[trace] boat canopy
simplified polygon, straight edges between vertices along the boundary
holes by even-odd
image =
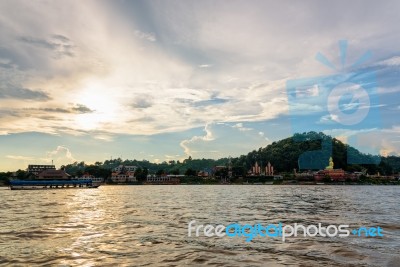
[[[92,184],[92,180],[90,179],[86,179],[88,180],[12,180],[11,179],[10,184],[15,186],[18,185],[65,185],[73,185],[88,184]]]

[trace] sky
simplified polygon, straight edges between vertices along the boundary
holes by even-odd
[[[400,1],[222,1],[6,1],[0,3],[0,171],[12,171],[26,168],[28,164],[48,164],[53,161],[57,167],[77,161],[94,162],[114,158],[146,160],[157,162],[195,158],[217,158],[244,154],[298,132],[321,131],[352,145],[364,152],[398,156],[400,152],[400,99],[399,95],[400,45],[399,17]]]

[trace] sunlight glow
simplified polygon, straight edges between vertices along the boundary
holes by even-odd
[[[105,124],[110,123],[117,119],[118,99],[117,101],[116,97],[109,93],[109,90],[100,84],[94,82],[82,90],[82,92],[75,102],[83,105],[87,107],[92,110],[85,113],[76,115],[76,122],[80,128],[87,130],[93,130],[100,127]]]

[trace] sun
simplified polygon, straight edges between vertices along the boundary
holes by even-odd
[[[80,129],[87,130],[91,130],[100,129],[106,124],[111,123],[117,119],[117,111],[118,103],[116,98],[105,88],[99,85],[92,85],[84,88],[76,99],[76,103],[83,105],[87,107],[92,111],[88,113],[80,114],[76,114],[75,121]]]

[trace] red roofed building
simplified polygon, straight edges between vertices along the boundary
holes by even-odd
[[[321,182],[325,177],[329,177],[332,181],[339,182],[345,181],[346,179],[346,174],[344,170],[342,169],[325,169],[327,170],[322,170],[317,172],[314,174],[314,178],[316,182]]]
[[[327,166],[325,170],[321,170],[319,171],[314,174],[314,178],[316,182],[321,182],[325,177],[329,178],[333,181],[337,182],[341,182],[346,180],[346,174],[344,170],[342,169],[334,169],[334,165],[332,157],[329,160],[329,166]]]
[[[61,180],[70,179],[70,175],[68,174],[63,170],[60,170],[48,169],[39,173],[38,178],[38,179],[49,180]]]

